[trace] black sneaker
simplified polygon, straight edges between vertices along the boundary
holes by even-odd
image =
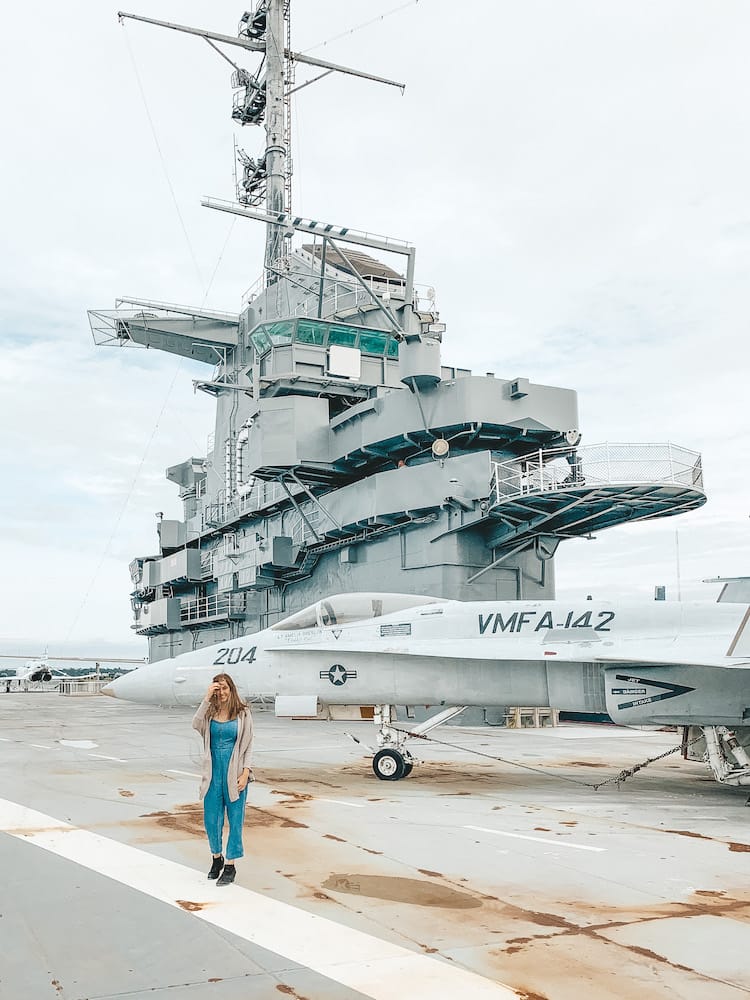
[[[218,878],[224,866],[224,859],[222,855],[218,857],[214,857],[210,870],[207,876],[209,879],[213,880]]]
[[[222,873],[217,882],[217,885],[226,885],[230,884],[234,881],[236,873],[235,866],[230,864],[225,865]]]

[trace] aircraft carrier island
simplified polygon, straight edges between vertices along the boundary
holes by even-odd
[[[202,362],[207,372],[195,387],[216,399],[216,422],[207,455],[191,455],[166,471],[184,503],[184,518],[158,524],[158,552],[132,559],[134,630],[148,639],[151,662],[257,631],[329,594],[357,591],[411,593],[466,600],[553,599],[554,557],[559,542],[632,521],[675,515],[705,502],[700,455],[671,443],[586,444],[579,423],[575,390],[536,384],[519,372],[500,377],[442,364],[441,347],[446,330],[437,310],[434,290],[417,284],[414,246],[296,215],[291,210],[291,94],[295,66],[320,63],[289,48],[289,4],[261,1],[240,20],[238,37],[137,18],[242,48],[253,58],[265,57],[262,79],[241,68],[232,75],[234,120],[245,127],[265,127],[265,147],[256,159],[241,151],[237,202],[203,199],[206,206],[262,222],[267,230],[264,274],[237,312],[221,312],[139,299],[118,300],[116,309],[90,311],[92,333],[99,344],[157,349]],[[364,76],[385,86],[400,83],[322,62],[327,71]]]

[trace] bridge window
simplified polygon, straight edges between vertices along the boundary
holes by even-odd
[[[258,355],[261,356],[271,349],[271,342],[266,332],[264,327],[260,326],[251,335],[250,339]]]
[[[291,342],[293,338],[294,330],[294,321],[280,321],[273,323],[267,324],[265,328],[271,340],[272,346],[282,346]]]
[[[303,321],[299,320],[297,326],[296,340],[301,343],[323,346],[327,325],[323,323],[312,321]]]
[[[397,358],[399,354],[399,343],[394,337],[385,332],[352,326],[326,323],[322,320],[302,318],[263,323],[254,329],[249,338],[258,355],[262,356],[274,347],[286,346],[293,342],[321,347],[333,345],[353,348],[357,346],[363,354],[381,357]]]
[[[352,347],[356,346],[357,332],[353,329],[348,327],[334,326],[330,326],[329,331],[329,344],[334,345]]]
[[[385,349],[387,335],[383,333],[367,332],[363,331],[360,335],[359,342],[359,347],[362,353],[370,355],[376,355],[383,356]]]

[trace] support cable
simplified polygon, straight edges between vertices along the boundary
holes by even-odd
[[[318,48],[324,47],[331,42],[353,34],[362,29],[380,21],[411,6],[415,6],[420,0],[408,0],[408,2],[394,8],[392,8],[362,23],[344,31],[322,42],[317,43],[302,51],[306,53]]]
[[[178,376],[181,372],[184,359],[179,358],[158,414],[138,465],[116,519],[85,593],[66,633],[65,642],[69,640],[83,613],[129,504],[138,482],[152,444],[157,434],[172,394]],[[203,285],[203,279],[175,193],[147,100],[133,52],[126,31],[125,36],[128,50],[145,110],[164,173],[199,282]],[[200,308],[204,307],[232,234],[237,219],[233,219],[209,281],[205,288]],[[219,475],[213,468],[214,475]]]
[[[203,285],[203,279],[200,269],[175,192],[147,100],[139,71],[129,39],[128,34],[123,25],[126,44],[136,78],[137,83],[152,134],[157,150],[162,168],[179,220],[182,230],[199,282]]]
[[[615,782],[618,787],[627,779],[650,764],[684,750],[698,742],[703,738],[702,734],[688,743],[682,743],[656,756],[621,770],[618,774],[596,783],[588,782],[557,773],[547,771],[541,768],[521,763],[518,761],[494,755],[418,733],[396,727],[390,726],[393,731],[400,733],[409,738],[418,739],[447,747],[537,773],[598,791],[602,787]]]

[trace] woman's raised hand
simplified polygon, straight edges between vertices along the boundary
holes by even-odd
[[[205,700],[210,701],[214,695],[217,695],[219,690],[219,685],[216,681],[209,684],[205,697]]]

